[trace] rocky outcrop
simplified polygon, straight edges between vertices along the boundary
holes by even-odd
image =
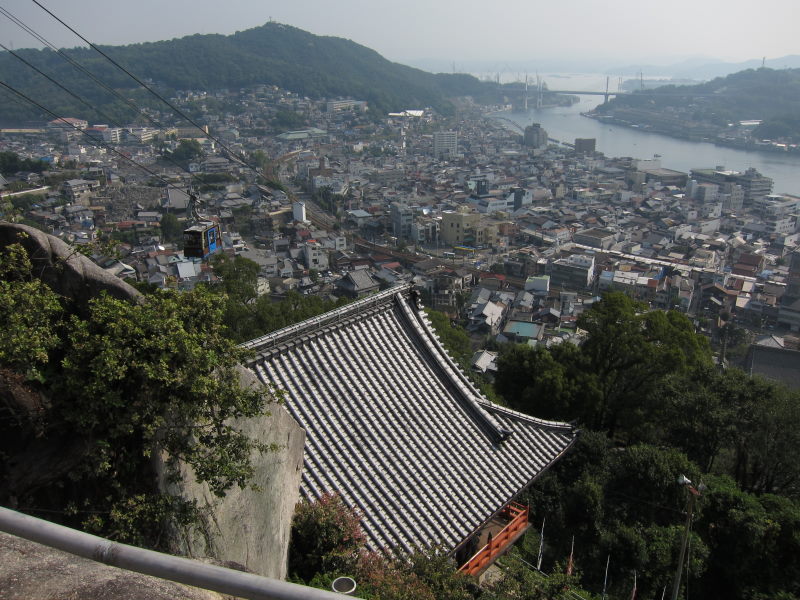
[[[81,600],[105,600],[111,598],[118,600],[221,600],[229,597],[212,592],[108,566],[8,534],[0,533],[0,600],[42,600],[46,599]]]
[[[135,299],[140,297],[140,292],[115,276],[108,273],[99,267],[89,259],[61,240],[32,227],[0,221],[0,249],[14,243],[20,243],[28,252],[33,264],[34,274],[58,294],[74,301],[75,309],[80,312],[90,299],[104,292],[118,299]]]
[[[253,456],[255,471],[251,488],[233,488],[222,499],[210,492],[206,484],[198,484],[190,470],[184,469],[182,482],[176,486],[162,483],[167,491],[197,502],[207,513],[205,532],[185,533],[178,541],[180,553],[195,557],[209,556],[219,560],[233,561],[242,565],[250,572],[277,579],[285,578],[291,521],[295,506],[299,500],[299,488],[302,469],[305,432],[281,405],[275,404],[270,407],[270,415],[235,423],[244,433],[264,443],[277,446],[277,450]],[[243,385],[261,385],[253,373],[243,368],[239,370]],[[159,468],[164,483],[164,469]]]
[[[253,573],[275,578],[285,578],[289,535],[293,511],[298,500],[305,433],[281,405],[274,404],[270,415],[241,421],[237,425],[246,434],[278,447],[276,451],[255,455],[253,461],[255,472],[252,488],[231,490],[224,498],[217,498],[187,471],[180,485],[167,484],[162,469],[160,479],[162,489],[189,499],[196,499],[207,515],[207,526],[203,534],[178,535],[172,545],[179,551],[193,557],[212,557],[218,561],[239,563]],[[117,298],[138,301],[142,296],[133,287],[106,272],[62,241],[30,227],[0,222],[0,249],[12,243],[21,243],[28,251],[34,263],[34,273],[57,293],[73,301],[74,310],[82,312],[90,299],[104,291]],[[0,599],[8,597],[95,597],[79,591],[90,585],[91,576],[77,562],[72,564],[74,588],[70,588],[66,578],[62,582],[57,570],[52,570],[52,577],[42,574],[42,586],[53,585],[54,593],[13,596],[4,596],[5,587],[0,574]],[[51,440],[43,444],[39,455],[28,457],[37,464],[57,458],[62,461],[81,454],[63,451],[62,446]],[[0,565],[7,563],[7,558],[16,551],[15,560],[26,561],[24,553],[0,544]],[[20,386],[7,396],[34,404],[39,400]],[[116,594],[119,584],[102,579],[108,587],[104,597],[162,597],[145,594],[125,596]],[[261,385],[252,373],[241,367],[242,382],[246,385]],[[4,381],[7,389],[14,380],[7,377]],[[195,598],[177,594],[163,597]]]

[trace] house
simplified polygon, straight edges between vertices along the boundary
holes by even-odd
[[[162,201],[162,208],[168,212],[185,212],[189,204],[189,194],[187,190],[171,186],[166,189],[166,194]]]
[[[396,548],[406,552],[439,544],[455,558],[464,573],[479,574],[528,527],[528,509],[514,500],[573,445],[577,434],[569,424],[540,420],[489,402],[449,357],[411,295],[411,286],[399,286],[244,344],[257,356],[248,366],[263,383],[285,390],[283,406],[307,433],[300,490],[303,497],[314,500],[328,493],[338,493],[348,507],[360,510],[368,549],[378,551]],[[503,527],[488,544],[486,527],[499,520]]]
[[[351,298],[361,298],[379,290],[380,283],[373,278],[367,269],[359,269],[350,272],[336,282],[336,287],[339,292]]]
[[[500,303],[496,303],[491,301],[480,303],[474,308],[469,316],[469,322],[467,328],[470,331],[487,333],[493,336],[498,334],[504,316],[506,311],[506,306]]]

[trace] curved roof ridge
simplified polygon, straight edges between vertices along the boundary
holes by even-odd
[[[412,329],[433,359],[441,368],[445,377],[451,382],[461,405],[476,422],[488,435],[493,443],[502,443],[513,433],[499,425],[480,405],[481,394],[464,374],[449,354],[417,306],[416,313],[399,292],[395,297],[403,314],[411,321]]]
[[[333,310],[272,332],[241,344],[241,346],[259,352],[272,349],[290,338],[294,338],[304,333],[338,323],[385,305],[390,306],[396,294],[410,292],[411,284],[406,284],[393,287]]]
[[[492,402],[488,400],[479,400],[479,404],[488,411],[501,413],[539,425],[555,428],[557,429],[574,430],[574,425],[568,422],[548,420],[532,416],[522,412],[514,410],[496,403]]]

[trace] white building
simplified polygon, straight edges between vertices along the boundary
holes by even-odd
[[[458,153],[458,135],[456,131],[439,131],[434,133],[434,156],[437,158],[450,158],[455,157]]]
[[[297,222],[306,222],[306,208],[305,203],[301,201],[293,202],[292,208],[293,220]]]
[[[327,251],[317,242],[306,242],[303,247],[303,258],[306,267],[310,269],[323,270],[328,268],[329,264]]]

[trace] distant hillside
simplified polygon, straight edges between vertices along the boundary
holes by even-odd
[[[707,80],[717,77],[721,77],[748,69],[756,69],[762,67],[762,58],[752,59],[735,63],[703,58],[691,58],[680,62],[668,65],[647,65],[646,64],[619,66],[605,69],[607,73],[616,75],[620,74],[638,77],[641,71],[645,77],[651,75],[668,76],[679,79],[683,78]],[[788,55],[783,57],[764,59],[764,66],[773,69],[800,68],[800,55]]]
[[[761,68],[746,70],[697,85],[685,86],[668,85],[615,98],[595,109],[594,113],[641,125],[684,126],[692,125],[705,135],[723,131],[729,124],[745,120],[762,120],[761,132],[769,131],[772,138],[793,138],[800,134],[800,130],[797,126],[800,119],[800,69],[786,69],[778,70]]]
[[[373,50],[341,38],[317,36],[287,25],[270,23],[231,35],[195,35],[168,41],[101,48],[138,77],[151,80],[163,90],[236,88],[256,84],[273,84],[312,98],[346,96],[366,100],[379,111],[431,106],[446,112],[451,108],[447,98],[464,95],[482,96],[496,91],[496,86],[467,75],[434,74],[388,61]],[[58,114],[102,120],[85,106],[46,80],[5,51],[0,56],[0,70],[6,83],[25,92]],[[17,51],[26,59],[92,103],[101,105],[119,119],[131,119],[130,109],[65,62],[54,52],[46,49]],[[95,52],[84,48],[73,48],[65,52],[106,83],[130,96],[137,84]],[[5,100],[11,96],[4,90],[0,111],[0,123],[50,119],[40,111],[19,102]],[[134,96],[142,105],[150,102],[136,91]]]

